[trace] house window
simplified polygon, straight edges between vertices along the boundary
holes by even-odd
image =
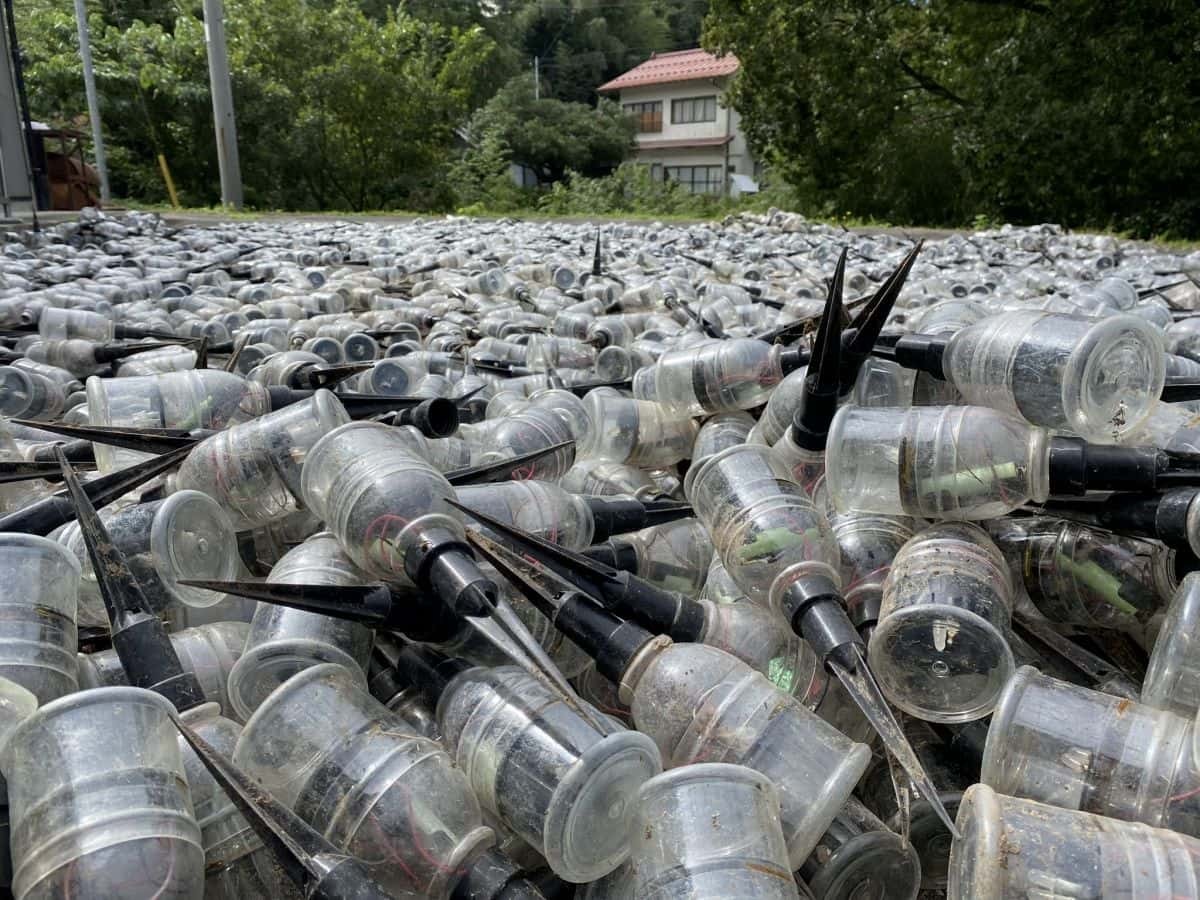
[[[715,95],[702,97],[677,99],[672,101],[671,112],[671,124],[685,124],[716,121],[717,100]]]
[[[662,101],[648,101],[644,102],[628,103],[624,104],[625,111],[635,117],[638,133],[656,133],[662,131]]]
[[[721,194],[723,189],[723,166],[666,166],[666,181],[675,181],[691,193],[706,194]]]

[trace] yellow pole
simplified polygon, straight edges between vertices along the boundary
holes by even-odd
[[[159,152],[157,157],[161,172],[163,176],[171,203],[173,208],[179,209],[180,205],[175,187],[165,156]]]

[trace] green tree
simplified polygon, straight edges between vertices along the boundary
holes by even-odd
[[[705,47],[737,54],[743,64],[730,95],[754,142],[818,212],[854,212],[901,221],[962,223],[978,212],[1016,221],[1057,220],[1069,225],[1116,226],[1146,234],[1161,231],[1200,234],[1200,198],[1190,186],[1200,154],[1200,58],[1194,42],[1200,26],[1200,5],[1182,0],[1150,0],[1132,5],[1090,0],[938,0],[899,4],[886,0],[713,0],[706,22]]]
[[[523,6],[512,9],[512,31],[526,66],[530,66],[534,57],[539,59],[543,77],[542,96],[571,102],[596,103],[596,87],[647,58],[653,51],[671,48],[669,24],[656,2],[632,2],[628,0],[528,0]]]
[[[329,0],[321,6],[301,0],[226,0],[226,26],[246,202],[252,206],[292,208],[446,208],[452,200],[443,176],[455,130],[488,95],[497,45],[480,26],[445,26],[387,10],[381,19],[367,14],[356,0]],[[114,14],[103,6],[89,18],[114,190],[121,197],[162,202],[166,195],[155,157],[161,152],[168,159],[185,204],[210,204],[218,201],[218,181],[203,29],[198,3],[178,3],[170,28],[157,21],[123,20],[128,3]],[[35,116],[59,123],[85,124],[83,87],[73,17],[57,0],[28,0],[19,5],[18,22]]]
[[[483,212],[507,212],[519,209],[527,200],[526,192],[517,186],[510,173],[511,151],[500,132],[490,131],[481,136],[478,144],[467,151],[451,166],[449,174],[460,209]]]
[[[560,181],[569,170],[590,176],[608,173],[623,161],[632,147],[635,129],[632,120],[613,102],[603,99],[597,107],[554,99],[535,99],[532,79],[528,76],[518,76],[503,87],[471,120],[470,134],[481,146],[490,135],[498,136],[511,151],[511,159],[534,170],[542,182]]]

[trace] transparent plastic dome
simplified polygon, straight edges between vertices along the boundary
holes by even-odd
[[[768,778],[743,766],[710,763],[684,766],[650,779],[639,790],[629,829],[635,887],[633,896],[647,900],[673,900],[685,897],[735,897],[747,900],[795,900],[797,894],[779,821],[779,796]]]
[[[78,690],[77,670],[74,655],[77,638],[76,615],[80,568],[75,558],[56,542],[39,536],[4,532],[0,537],[0,675],[27,689],[44,704]]]
[[[792,865],[797,867],[811,852],[867,767],[871,752],[863,743],[858,745],[737,658],[715,648],[696,644],[670,644],[648,660],[631,689],[631,712],[638,729],[654,739],[669,767],[705,760],[745,765],[771,778],[780,794],[782,823]],[[630,688],[622,684],[622,697]]]
[[[260,602],[256,608],[242,655],[229,673],[228,692],[233,709],[240,718],[246,719],[274,689],[300,671],[321,663],[336,663],[343,666],[366,686],[365,673],[372,645],[372,631],[365,626],[354,622],[272,604]],[[367,578],[345,554],[332,534],[321,532],[289,551],[273,568],[267,580],[272,583],[322,584],[338,586],[363,584]]]
[[[351,419],[335,396],[328,391],[319,390],[311,397],[209,437],[196,446],[180,466],[176,478],[177,488],[201,491],[223,505],[239,531],[251,530],[286,517],[299,509],[302,466],[309,450],[323,436]]]
[[[357,565],[374,576],[410,583],[404,567],[405,557],[432,529],[442,529],[461,538],[464,533],[459,513],[445,501],[456,496],[448,481],[421,457],[414,455],[409,439],[388,426],[369,422],[352,422],[327,433],[310,449],[301,474],[301,491],[306,504],[324,522]]]
[[[1150,706],[1168,710],[1182,716],[1194,717],[1200,707],[1200,573],[1191,573],[1184,579],[1171,602],[1153,647],[1142,688],[1141,701]]]
[[[879,623],[869,647],[869,661],[884,693],[891,702],[909,714],[928,721],[948,723],[969,721],[988,715],[1016,665],[1007,638],[1011,623],[1013,587],[1007,563],[987,534],[973,524],[948,522],[933,526],[908,541],[897,554],[884,583]]]
[[[277,687],[246,723],[236,747],[232,761],[337,846],[367,863],[383,888],[445,899],[468,862],[493,842],[493,834],[482,822],[480,807],[464,775],[439,743],[413,735],[411,726],[368,694],[357,677],[339,665],[325,664],[306,669]]]
[[[985,784],[969,787],[960,806],[956,824],[962,835],[952,848],[947,896],[952,900],[1015,900],[1044,895],[1047,890],[1068,890],[1073,897],[1194,897],[1200,895],[1200,842],[1176,833],[1001,795]]]
[[[183,580],[228,580],[236,577],[240,565],[234,528],[224,510],[210,497],[197,491],[185,490],[172,494],[164,500],[132,505],[116,511],[102,511],[101,516],[113,542],[124,554],[147,599],[155,611],[162,613],[179,606],[200,609],[211,607],[221,602],[223,594],[179,584]],[[104,627],[109,622],[85,545],[77,523],[71,523],[56,534],[56,539],[72,552],[81,565],[83,576],[80,589],[80,624]]]
[[[199,899],[203,888],[205,860],[200,830],[196,822],[168,701],[157,693],[133,687],[109,687],[75,693],[46,704],[15,727],[0,748],[0,767],[7,776],[13,865],[13,893],[17,898],[154,896]]]
[[[658,750],[647,735],[614,727],[594,710],[587,719],[517,667],[505,666],[492,669],[472,669],[457,676],[446,689],[437,710],[444,739],[483,805],[543,854],[553,871],[567,881],[585,884],[615,869],[627,857],[626,824],[635,790],[662,769]]]
[[[1200,834],[1200,771],[1192,757],[1193,721],[1167,712],[1054,679],[1026,665],[1011,678],[993,716],[985,748],[980,780],[998,791],[1058,806],[1171,829],[1190,835]]]
[[[800,577],[816,573],[838,583],[840,564],[837,548],[828,525],[811,500],[764,446],[748,444],[729,448],[706,461],[691,483],[691,500],[697,517],[708,527],[715,548],[732,580],[756,603],[780,611],[784,590]]]
[[[865,512],[943,519],[988,519],[1008,513],[1029,500],[1042,502],[1049,496],[1048,433],[992,409],[969,407],[917,407],[902,410],[843,407],[835,417],[830,430],[826,460],[828,494],[838,512]]]
[[[241,654],[250,630],[249,623],[230,621],[209,623],[172,632],[169,637],[185,671],[195,675],[207,700],[218,704],[226,715],[236,715],[229,700],[226,688],[229,673]],[[127,685],[127,676],[115,651],[110,648],[97,652],[76,654],[80,689]]]
[[[1130,315],[1112,315],[1098,319],[1019,309],[986,319],[953,335],[942,363],[947,375],[969,404],[988,406],[1021,417],[1032,424],[1073,433],[1095,443],[1121,443],[1139,428],[1157,403],[1165,378],[1164,345],[1162,335],[1148,322]]]

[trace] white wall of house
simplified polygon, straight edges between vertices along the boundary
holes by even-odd
[[[706,79],[629,88],[620,91],[619,101],[622,105],[658,101],[662,103],[662,130],[658,132],[644,132],[637,135],[638,148],[634,154],[635,162],[652,165],[656,176],[673,166],[721,166],[726,173],[754,175],[754,161],[740,126],[740,116],[736,111],[721,104],[721,99],[727,79]],[[688,123],[672,122],[672,101],[700,97],[717,97],[715,121]],[[655,142],[716,139],[733,137],[729,143],[719,146],[693,147],[654,147]]]

